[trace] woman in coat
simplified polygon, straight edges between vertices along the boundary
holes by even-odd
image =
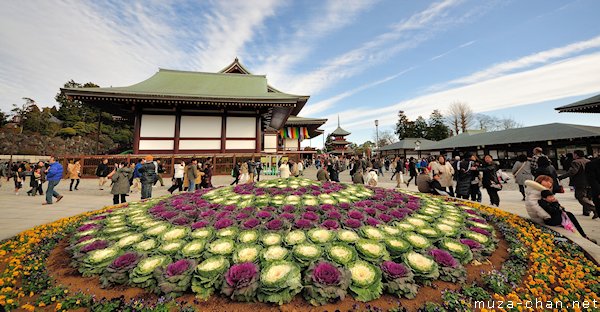
[[[407,187],[409,186],[410,182],[414,179],[415,183],[415,187],[417,184],[416,178],[418,174],[416,165],[415,160],[412,156],[408,164],[408,169],[410,177],[406,182]]]
[[[281,178],[289,178],[290,176],[290,167],[288,163],[286,162],[282,162],[279,168]]]
[[[542,156],[538,158],[537,163],[538,168],[536,170],[536,176],[543,175],[550,176],[553,180],[553,185],[551,190],[554,194],[559,193],[565,192],[561,188],[561,187],[556,170],[549,160],[546,156]]]
[[[517,157],[517,161],[514,165],[512,169],[512,174],[514,175],[516,183],[518,184],[520,193],[522,194],[523,198],[522,200],[525,201],[526,199],[525,186],[525,181],[534,179],[531,170],[531,164],[527,158],[527,155],[522,154]]]
[[[240,167],[240,176],[239,183],[244,184],[249,182],[249,168],[247,162],[242,162],[241,166]]]
[[[185,161],[183,160],[182,159],[180,163],[174,165],[174,169],[173,184],[168,190],[171,195],[175,189],[179,189],[179,192],[183,191],[183,183],[185,167]]]
[[[503,187],[499,181],[497,171],[498,171],[497,167],[493,162],[493,158],[489,155],[485,155],[483,163],[480,170],[483,174],[482,177],[482,183],[484,188],[486,189],[491,201],[491,205],[499,207],[500,199],[498,193]]]
[[[130,179],[133,174],[133,169],[129,167],[126,163],[119,163],[118,168],[113,170],[109,175],[110,178],[113,184],[112,185],[111,194],[113,194],[113,204],[119,204],[119,198],[121,203],[125,203],[127,194],[129,194],[130,190]]]
[[[438,174],[440,178],[439,177],[439,182],[441,186],[441,190],[446,192],[449,187],[451,192],[449,192],[450,196],[454,196],[453,188],[453,181],[454,169],[450,163],[446,161],[445,157],[443,155],[439,155],[437,161],[430,163],[431,169],[431,176]]]
[[[68,165],[67,168],[67,174],[69,179],[71,180],[70,185],[70,191],[73,191],[73,184],[76,180],[77,181],[75,185],[75,190],[78,190],[78,186],[80,182],[81,170],[81,166],[79,160],[78,160],[73,163],[73,160],[71,160]]]

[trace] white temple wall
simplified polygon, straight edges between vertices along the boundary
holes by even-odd
[[[141,118],[140,135],[141,138],[150,137],[173,138],[175,134],[175,129],[176,117],[173,115],[152,115],[144,114]]]
[[[180,133],[180,138],[221,138],[221,130],[222,116],[181,116]]]

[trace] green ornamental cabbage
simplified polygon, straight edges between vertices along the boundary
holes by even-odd
[[[337,237],[340,241],[348,243],[353,243],[359,240],[360,238],[356,232],[349,230],[338,230],[337,233]]]
[[[261,257],[265,262],[269,262],[285,260],[288,256],[289,255],[289,251],[285,248],[279,246],[273,245],[275,246],[270,246],[262,250]]]
[[[85,277],[100,273],[121,253],[121,249],[115,246],[112,246],[107,248],[95,250],[89,252],[83,261],[83,265],[79,267],[79,270],[83,275]]]
[[[240,232],[240,233],[238,237],[238,241],[244,244],[247,244],[254,243],[258,240],[259,236],[259,235],[258,231],[254,230],[247,230]]]
[[[321,257],[322,253],[322,249],[318,246],[314,244],[308,243],[302,243],[295,246],[292,251],[294,257],[301,266],[307,266]]]
[[[408,241],[414,248],[419,249],[425,249],[431,246],[431,242],[425,237],[419,234],[417,234],[412,232],[408,232],[404,234],[404,239]]]
[[[337,263],[345,266],[352,262],[357,258],[357,254],[356,250],[352,247],[346,244],[339,243],[337,244],[332,244],[326,249],[327,257],[331,260]]]
[[[141,260],[134,269],[130,272],[130,281],[133,286],[143,288],[152,288],[156,285],[156,281],[153,276],[154,270],[158,268],[166,265],[171,262],[171,258],[168,256],[153,256]]]
[[[306,240],[306,234],[301,230],[294,230],[290,232],[285,236],[285,243],[290,246],[305,242]]]
[[[460,261],[461,264],[466,264],[470,262],[473,258],[473,254],[469,247],[455,240],[444,239],[440,243],[440,247],[446,250],[453,256]]]
[[[193,259],[202,257],[202,253],[204,250],[206,245],[206,241],[199,239],[197,239],[185,244],[181,250],[181,254],[182,254],[184,258],[188,258]]]
[[[325,229],[317,228],[309,230],[308,235],[307,235],[310,240],[315,243],[322,244],[327,243],[333,240],[335,236],[335,232]]]
[[[407,252],[411,249],[412,245],[405,240],[398,238],[389,238],[384,240],[384,242],[389,252],[392,256],[397,256]]]
[[[234,263],[253,262],[257,262],[262,248],[260,245],[241,245],[234,251],[232,259]]]
[[[209,244],[207,251],[213,255],[228,255],[234,252],[235,244],[233,240],[226,238],[222,238],[216,240]]]
[[[161,245],[159,246],[158,251],[160,253],[166,255],[171,255],[175,254],[181,250],[185,243],[185,241],[177,240],[179,241],[171,241],[165,242]]]
[[[215,290],[221,288],[223,281],[223,274],[226,272],[230,265],[227,259],[221,256],[214,256],[205,260],[196,267],[192,280],[192,291],[196,293],[199,298],[206,300],[213,294]]]
[[[200,228],[202,229],[198,229],[191,232],[190,236],[195,239],[204,239],[208,241],[213,238],[214,234],[214,230],[213,230],[210,228]]]
[[[149,239],[142,241],[134,245],[133,247],[136,251],[144,253],[154,249],[158,246],[158,242],[154,239]]]
[[[114,244],[120,248],[124,248],[139,242],[144,238],[143,234],[135,234],[125,237],[122,238],[118,241]]]
[[[216,232],[217,237],[222,238],[233,238],[238,234],[239,230],[235,227],[226,227],[228,228],[224,228]]]
[[[280,234],[276,233],[268,233],[264,235],[263,235],[261,239],[262,243],[266,246],[280,245],[282,241],[282,237]]]
[[[421,281],[428,286],[431,282],[439,277],[439,273],[438,266],[432,258],[413,251],[412,251],[404,255],[404,262],[415,272],[415,276],[417,280]]]
[[[365,261],[357,261],[350,264],[348,268],[351,273],[351,281],[350,290],[356,300],[364,302],[370,301],[378,298],[381,296],[383,289],[381,270],[377,267]]]
[[[377,241],[382,240],[385,236],[385,234],[380,230],[372,226],[362,226],[359,230],[359,231],[363,237],[368,239],[377,240]]]
[[[262,302],[276,303],[280,305],[290,302],[294,297],[294,296],[302,291],[302,286],[300,269],[295,263],[287,261],[277,261],[271,263],[262,270],[260,276],[260,282],[261,286],[258,295],[258,300]]]
[[[361,239],[355,244],[356,248],[362,259],[372,262],[377,263],[383,260],[390,260],[390,256],[386,249],[385,245],[377,241],[373,240]]]
[[[179,240],[184,238],[188,236],[189,230],[188,228],[180,227],[174,227],[160,234],[159,238],[163,241],[167,242]]]

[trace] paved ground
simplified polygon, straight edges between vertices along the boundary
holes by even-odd
[[[9,238],[27,229],[65,217],[72,216],[87,211],[95,210],[112,203],[112,197],[109,186],[102,191],[98,189],[97,180],[86,179],[81,181],[78,191],[69,192],[69,180],[63,180],[57,187],[58,192],[64,195],[64,199],[59,203],[48,206],[40,205],[44,200],[42,196],[30,197],[26,194],[27,189],[22,189],[18,197],[14,193],[12,181],[8,182],[4,180],[0,189],[0,240]],[[557,196],[562,205],[575,214],[585,230],[590,237],[600,241],[600,219],[593,220],[589,217],[582,216],[582,208],[574,198],[572,192],[568,191],[564,194],[558,194]],[[509,182],[500,193],[501,202],[499,208],[524,217],[528,216],[515,183]],[[576,241],[593,254],[596,259],[600,259],[600,246],[588,244],[586,240],[580,239]],[[391,174],[386,172],[384,177],[380,177],[380,186],[388,188],[395,188],[395,182],[390,181]],[[228,185],[233,179],[228,176],[217,176],[212,178],[215,186]],[[165,187],[154,188],[153,195],[158,196],[167,194],[167,188],[171,183],[167,179]],[[313,167],[305,170],[305,177],[315,179],[316,171]],[[347,170],[341,173],[341,182],[352,182]],[[482,188],[483,204],[489,204],[489,199],[486,193]],[[139,192],[128,197],[129,201],[139,200]],[[411,184],[408,189],[417,191],[415,185]],[[272,176],[262,176],[261,179],[272,179]],[[569,235],[576,238],[578,235]]]

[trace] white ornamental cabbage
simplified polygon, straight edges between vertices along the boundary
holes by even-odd
[[[170,241],[165,243],[159,247],[159,252],[166,254],[173,254],[179,251],[183,246],[185,242],[183,241]]]
[[[181,239],[187,236],[188,232],[187,228],[183,228],[177,227],[178,228],[173,228],[165,232],[160,235],[161,240],[166,241],[172,241]]]
[[[234,249],[235,245],[233,240],[225,238],[224,238],[213,241],[209,246],[208,251],[213,254],[216,255],[227,255],[232,253]]]
[[[303,231],[299,230],[293,230],[287,234],[285,238],[285,242],[289,245],[294,245],[305,242],[306,240],[306,235]]]
[[[431,242],[425,237],[421,235],[415,233],[409,232],[404,235],[404,238],[413,246],[418,249],[425,249],[431,246]]]
[[[315,228],[317,229],[312,229],[308,232],[308,236],[310,240],[316,243],[326,243],[331,241],[334,237],[334,232],[325,229]]]
[[[355,260],[356,256],[356,250],[348,245],[342,244],[335,244],[327,248],[327,254],[329,258],[333,261],[342,265],[346,265],[350,263]]]
[[[427,226],[428,223],[425,221],[421,219],[412,217],[408,217],[407,219],[406,217],[406,221],[411,224],[415,226],[416,227],[422,227]]]
[[[359,286],[368,286],[376,282],[377,279],[381,277],[378,276],[377,270],[374,266],[366,262],[362,261],[357,261],[349,265],[349,269],[351,273],[351,278],[353,283]]]
[[[437,266],[434,260],[431,258],[415,252],[409,252],[406,256],[406,263],[416,272],[420,274],[428,274],[436,270]]]
[[[345,242],[349,243],[353,243],[359,240],[360,238],[357,233],[353,232],[355,231],[345,230],[340,230],[338,231],[337,232],[337,236],[339,240]]]
[[[238,239],[240,242],[245,244],[252,243],[256,242],[258,240],[259,236],[258,232],[254,230],[249,230],[245,231],[242,231],[238,237]]]
[[[116,242],[116,246],[120,247],[118,248],[123,248],[134,244],[139,242],[144,238],[143,234],[135,234],[120,239],[120,240]]]
[[[144,233],[145,235],[152,236],[158,236],[162,234],[168,230],[169,228],[169,226],[165,224],[160,224],[146,230]]]
[[[143,241],[142,241],[134,245],[134,249],[138,251],[143,252],[149,251],[157,247],[158,245],[157,241],[153,239],[148,239]]]
[[[387,234],[391,236],[395,236],[401,234],[401,230],[400,230],[397,228],[386,225],[382,226],[381,225],[381,230],[382,230]]]
[[[95,250],[88,253],[88,256],[86,262],[90,263],[91,264],[96,264],[105,263],[109,260],[115,258],[121,250],[119,248],[113,247],[107,247],[109,248]]]
[[[233,257],[233,262],[236,263],[250,262],[254,262],[258,259],[261,249],[261,247],[257,245],[245,245],[241,246],[234,252]]]
[[[151,274],[154,270],[160,266],[162,266],[167,263],[171,261],[170,260],[167,256],[154,256],[152,257],[146,258],[141,260],[138,264],[134,270],[139,275],[146,275]]]
[[[267,233],[262,237],[262,241],[265,246],[267,246],[280,245],[282,241],[282,237],[280,234],[274,233]]]
[[[477,241],[478,243],[486,245],[487,244],[491,241],[490,240],[487,236],[476,232],[470,231],[465,231],[463,234],[464,237],[470,239]]]
[[[204,240],[195,240],[191,242],[184,245],[181,251],[183,256],[187,258],[200,258],[205,247],[206,243]]]
[[[378,240],[382,240],[385,236],[383,232],[376,228],[371,226],[364,226],[359,229],[359,230],[363,237],[367,238],[368,239]]]
[[[263,254],[262,255],[263,259],[267,262],[271,262],[276,261],[283,260],[287,257],[289,252],[287,249],[280,246],[271,246],[263,250]]]
[[[214,233],[212,229],[208,228],[201,228],[203,229],[198,229],[193,231],[190,236],[193,238],[200,239],[204,239],[208,240],[212,237]]]

